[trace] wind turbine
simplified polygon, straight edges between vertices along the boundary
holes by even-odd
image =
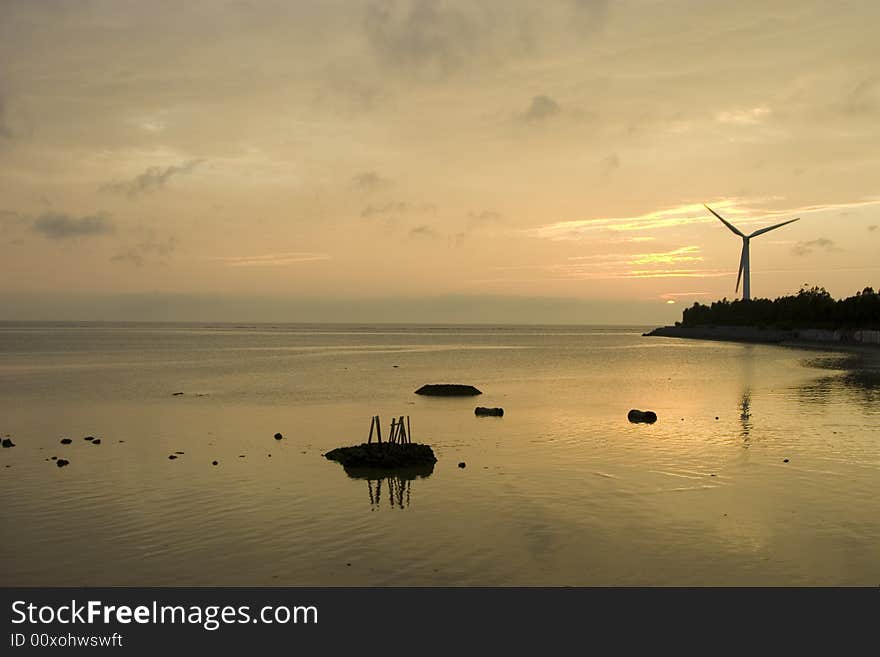
[[[778,224],[757,230],[748,235],[743,233],[707,205],[703,205],[735,234],[741,237],[743,241],[742,253],[739,268],[736,291],[739,291],[740,282],[743,281],[743,300],[750,300],[750,240],[755,237],[776,229],[799,220],[799,218],[792,219]]]

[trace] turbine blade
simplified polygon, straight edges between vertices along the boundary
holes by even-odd
[[[745,268],[745,264],[748,246],[748,242],[744,240],[743,248],[740,261],[737,281],[736,290],[737,294],[739,291],[743,273]]]
[[[749,236],[750,238],[758,236],[765,233],[776,229],[799,220],[799,218],[794,218],[796,219],[789,220],[776,225],[760,229],[754,232]]]
[[[742,237],[746,237],[742,232],[722,217],[716,212],[707,205],[704,204],[704,208],[705,207],[731,230],[735,234]]]

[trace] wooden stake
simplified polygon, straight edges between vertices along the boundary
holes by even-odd
[[[406,416],[407,426],[408,442],[412,443],[412,436],[410,424],[410,418],[408,415]]]

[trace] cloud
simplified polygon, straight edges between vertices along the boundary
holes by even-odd
[[[615,252],[569,257],[565,263],[545,265],[496,267],[497,270],[517,270],[528,269],[544,271],[550,275],[539,280],[600,280],[666,278],[710,278],[727,276],[730,272],[697,267],[704,261],[699,245],[688,245],[665,251],[625,254]]]
[[[813,240],[798,242],[792,249],[792,254],[799,256],[803,256],[811,254],[818,249],[827,252],[839,251],[832,239],[821,237]]]
[[[390,184],[390,180],[386,179],[374,171],[366,171],[354,176],[351,182],[354,187],[362,191],[371,192],[384,187]]]
[[[383,203],[369,204],[361,210],[361,217],[368,218],[380,216],[399,215],[409,213],[418,213],[433,212],[436,208],[432,203],[422,203],[418,204],[401,201],[392,201]]]
[[[771,113],[770,107],[762,106],[752,107],[754,108],[719,112],[716,116],[716,120],[720,123],[725,124],[743,126],[751,126],[761,124]]]
[[[131,264],[138,267],[144,266],[150,259],[155,258],[164,263],[166,258],[173,253],[177,245],[177,241],[174,237],[170,237],[165,240],[159,241],[148,240],[140,242],[119,252],[110,258],[111,262],[118,263]]]
[[[855,86],[846,98],[846,111],[850,114],[858,115],[875,113],[880,107],[880,77],[874,76],[865,79]]]
[[[548,119],[561,113],[561,108],[559,104],[551,98],[545,95],[539,95],[532,98],[530,105],[525,112],[521,114],[521,118],[526,121],[535,122],[540,122]]]
[[[419,238],[423,237],[428,238],[433,238],[437,237],[437,233],[433,228],[428,225],[420,225],[410,230],[408,234],[410,238]]]
[[[609,175],[621,166],[621,162],[619,156],[616,154],[612,154],[604,158],[603,158],[600,164],[603,172],[605,175]]]
[[[374,52],[380,59],[396,68],[420,70],[441,75],[459,67],[474,56],[481,47],[481,37],[485,38],[485,18],[473,7],[455,7],[430,0],[400,0],[374,3],[368,8],[364,23],[367,39]]]
[[[12,140],[13,136],[13,133],[6,120],[6,106],[5,101],[2,95],[0,95],[0,139]]]
[[[233,267],[245,267],[256,266],[260,267],[269,266],[282,266],[299,263],[330,260],[330,256],[326,254],[295,252],[288,252],[286,253],[278,253],[249,256],[229,256],[214,258],[211,260]]]
[[[622,232],[661,229],[708,223],[717,223],[701,203],[688,203],[674,207],[652,211],[641,215],[615,218],[600,218],[562,221],[544,225],[524,232],[535,237],[554,240],[579,240],[593,237],[596,231]],[[732,198],[708,202],[711,207],[740,227],[764,222],[782,217],[793,217],[808,214],[836,211],[849,208],[859,208],[880,205],[880,200],[874,199],[845,203],[832,203],[781,209],[762,208],[757,204],[771,199],[754,199]]]
[[[559,47],[560,42],[581,43],[584,35],[603,25],[607,16],[608,0],[571,0],[567,2],[542,5],[524,0],[511,0],[505,3],[471,2],[460,0],[380,0],[370,4],[363,21],[364,34],[372,53],[389,69],[426,78],[443,77],[463,69],[472,69],[481,65],[497,68],[541,51]]]
[[[98,214],[89,216],[75,217],[61,213],[48,212],[34,219],[31,225],[32,230],[41,234],[50,239],[64,239],[95,236],[113,233],[115,228],[106,214]]]
[[[143,193],[150,193],[163,188],[171,177],[188,174],[204,161],[200,159],[193,159],[178,165],[174,165],[163,168],[159,167],[151,167],[131,180],[106,184],[101,187],[101,191],[124,194],[131,198]]]

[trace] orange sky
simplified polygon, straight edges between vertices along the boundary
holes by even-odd
[[[476,296],[487,301],[478,321],[579,321],[599,323],[672,320],[686,303],[733,295],[741,243],[701,206],[705,201],[738,225],[753,229],[800,215],[802,221],[757,239],[752,246],[752,294],[769,297],[796,291],[803,283],[822,284],[838,297],[880,282],[877,253],[880,246],[880,47],[873,31],[880,22],[880,5],[861,2],[502,2],[209,2],[11,2],[0,4],[0,268],[0,318],[142,318],[165,303],[162,319],[379,320],[354,308],[374,298],[383,318],[439,321],[468,319],[460,300]],[[213,303],[201,314],[197,300]]]

